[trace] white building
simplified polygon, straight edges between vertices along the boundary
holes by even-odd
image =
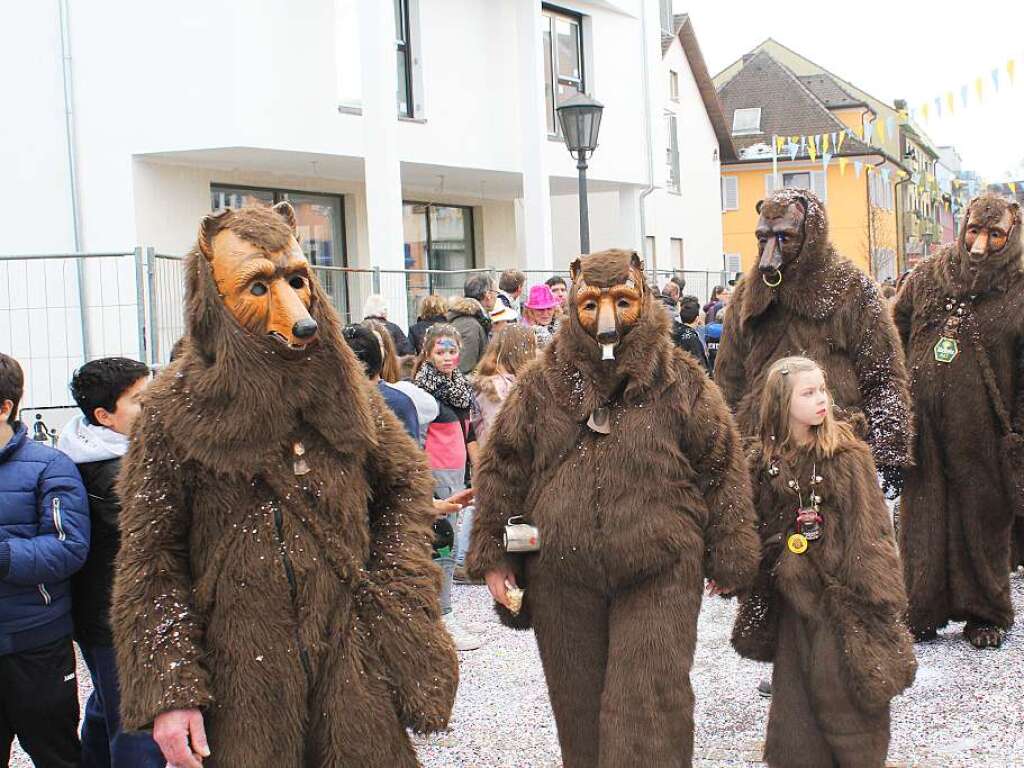
[[[180,0],[171,4],[123,0],[49,0],[22,4],[0,33],[0,67],[9,74],[0,87],[8,118],[0,122],[0,173],[10,194],[0,208],[0,255],[130,251],[139,245],[179,257],[193,245],[198,220],[213,207],[287,198],[296,206],[305,248],[315,265],[385,269],[380,286],[392,302],[391,317],[401,325],[420,294],[462,283],[424,275],[387,274],[386,270],[520,267],[535,281],[566,267],[579,251],[577,170],[558,134],[553,101],[583,90],[605,105],[598,149],[590,163],[591,248],[644,247],[658,268],[721,269],[718,156],[732,151],[694,35],[685,19],[670,22],[669,0],[488,0],[304,0],[285,4],[257,0]],[[172,290],[158,308],[172,318],[150,318],[154,304],[137,300],[149,287],[129,258],[75,262],[0,262],[0,347],[29,363],[30,405],[65,403],[67,375],[86,356],[125,354],[163,360],[180,329],[180,301]],[[334,273],[332,292],[342,312],[356,316],[370,283]],[[139,350],[137,329],[148,323],[161,325],[160,349]],[[664,128],[675,118],[675,144]],[[672,37],[661,47],[664,26]]]

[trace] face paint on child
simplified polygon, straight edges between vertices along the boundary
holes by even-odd
[[[458,344],[455,340],[448,338],[437,339],[434,345],[431,355],[431,361],[435,368],[442,373],[449,374],[457,368],[460,360],[460,352]]]

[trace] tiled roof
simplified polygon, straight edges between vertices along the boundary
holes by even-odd
[[[761,107],[760,133],[732,137],[738,151],[758,144],[770,144],[772,135],[798,136],[846,131],[846,126],[832,114],[815,90],[837,96],[838,84],[816,81],[811,88],[769,54],[763,51],[750,56],[739,71],[718,92],[727,126],[732,127],[734,114],[737,109]],[[863,155],[878,151],[847,135],[840,155]]]
[[[833,78],[826,74],[815,74],[797,77],[805,87],[828,108],[835,108],[861,106],[864,102],[854,97],[847,91]]]

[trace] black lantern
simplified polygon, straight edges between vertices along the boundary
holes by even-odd
[[[603,105],[585,94],[579,93],[562,103],[556,110],[564,139],[569,152],[577,161],[577,167],[579,174],[580,228],[581,254],[589,253],[589,219],[586,176],[587,158],[596,150],[603,109]]]

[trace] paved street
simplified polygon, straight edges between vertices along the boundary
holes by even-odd
[[[1024,644],[1020,628],[1010,633],[1002,651],[975,652],[962,641],[958,627],[947,630],[934,642],[916,646],[920,667],[914,689],[894,702],[890,765],[906,768],[1007,768],[1024,765],[1024,678]],[[456,609],[464,619],[487,625],[488,643],[482,650],[462,655],[462,679],[450,733],[419,741],[424,768],[554,768],[560,765],[556,734],[532,634],[504,630],[493,617],[485,587],[455,587]],[[768,705],[753,689],[769,667],[740,659],[727,644],[735,606],[730,601],[706,600],[700,618],[698,647],[693,675],[696,698],[696,765],[700,768],[747,768],[758,765]],[[1024,577],[1017,575],[1012,580],[1017,615],[1024,614]],[[16,749],[13,767],[26,768],[32,764]],[[86,692],[89,676],[83,665],[80,669]]]

